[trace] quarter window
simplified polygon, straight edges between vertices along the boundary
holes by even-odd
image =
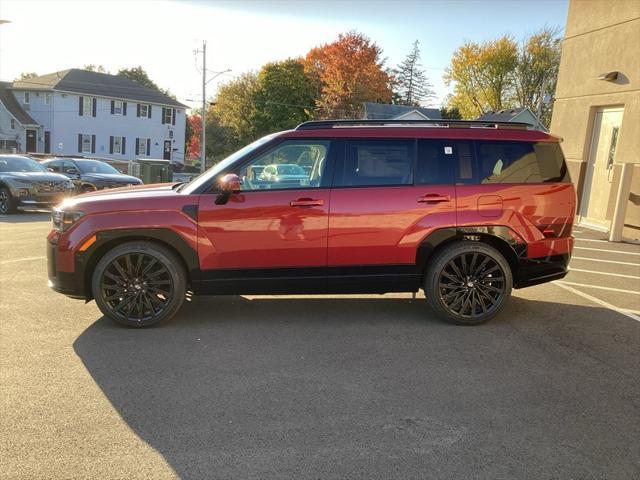
[[[335,182],[336,186],[369,186],[402,185],[413,184],[413,173],[414,141],[379,140],[379,141],[348,141],[347,146],[346,156],[342,165],[338,168]]]
[[[241,168],[239,174],[241,181],[241,187],[242,191],[273,189],[285,189],[316,188],[320,187],[326,164],[326,160],[330,144],[329,140],[293,140],[283,142],[268,152],[260,156]]]

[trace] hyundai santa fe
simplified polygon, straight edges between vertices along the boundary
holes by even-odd
[[[461,325],[478,325],[500,313],[513,290],[565,277],[573,245],[572,228],[577,200],[557,138],[523,124],[450,121],[318,121],[301,124],[296,129],[269,135],[241,149],[190,182],[181,184],[159,184],[95,192],[67,200],[53,211],[53,229],[48,236],[48,269],[51,288],[61,293],[83,300],[95,299],[104,315],[127,326],[146,327],[170,318],[180,309],[186,294],[292,294],[416,292],[423,288],[428,306],[442,319]],[[299,166],[295,175],[270,177],[261,173],[276,165]]]

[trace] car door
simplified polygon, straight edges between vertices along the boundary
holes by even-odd
[[[411,140],[395,140],[347,140],[341,156],[336,160],[334,179],[331,195],[331,209],[329,221],[328,254],[328,286],[330,291],[370,291],[379,287],[382,291],[403,291],[417,282],[416,253],[418,245],[433,230],[443,225],[455,226],[455,190],[452,173],[444,155],[437,155],[427,150],[428,145]],[[430,149],[438,151],[440,144],[433,144]]]
[[[200,243],[199,252],[203,287],[212,292],[231,292],[253,293],[323,291],[326,287],[327,239],[330,192],[328,174],[331,142],[327,140],[297,140],[284,141],[234,169],[241,179],[241,192],[231,195],[226,205],[215,205],[216,193],[200,195],[198,216]],[[282,181],[267,175],[254,175],[255,170],[275,171],[274,165],[285,163],[310,167],[308,177]]]

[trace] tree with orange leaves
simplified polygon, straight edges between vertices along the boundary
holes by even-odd
[[[319,118],[357,118],[361,115],[364,102],[390,103],[392,97],[391,78],[384,68],[384,60],[381,56],[383,50],[363,35],[354,31],[339,35],[336,41],[312,49],[303,60],[305,71],[315,83],[318,93],[316,103]]]

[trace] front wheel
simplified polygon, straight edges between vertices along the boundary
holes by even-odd
[[[499,251],[489,245],[478,242],[464,241],[448,245],[434,256],[425,275],[424,284],[425,295],[430,306],[439,317],[451,323],[462,325],[476,325],[488,321],[500,312],[510,296],[512,287],[512,274],[509,264]]]
[[[152,242],[139,241],[120,245],[107,252],[99,261],[93,274],[92,283],[92,291],[97,304],[104,315],[122,325],[134,327],[145,327],[157,324],[170,318],[178,311],[184,300],[187,281],[185,271],[179,258],[167,248]]]
[[[0,214],[8,214],[16,212],[16,203],[9,189],[3,186],[0,190]]]

